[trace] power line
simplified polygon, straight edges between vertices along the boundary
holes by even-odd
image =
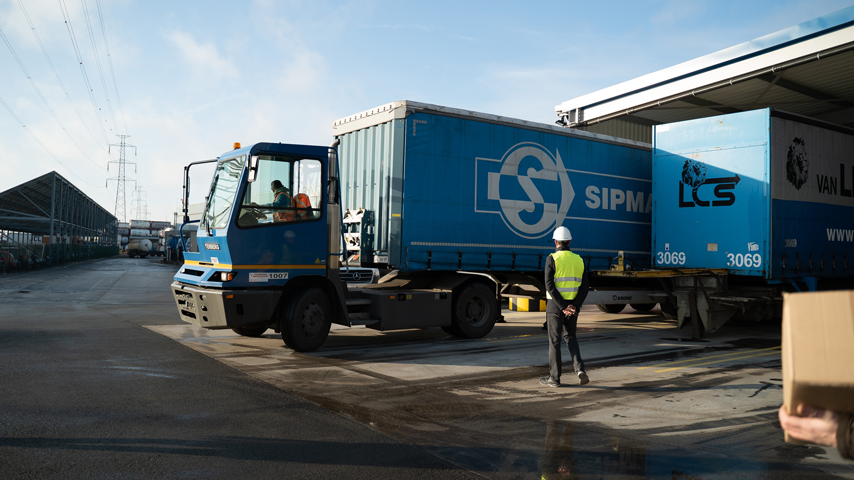
[[[87,28],[92,45],[98,71],[109,112],[114,128],[118,131],[118,127],[114,115],[102,69],[95,38],[88,12],[88,8],[86,4],[85,0],[81,0],[81,5],[82,3],[84,17],[86,21]]]
[[[81,123],[96,143],[102,148],[103,147],[88,127],[87,125],[67,90],[48,54],[24,6],[23,0],[19,0],[19,4],[32,32],[40,46],[44,55],[64,93],[74,110]]]
[[[125,132],[127,133],[128,131],[122,105],[120,98],[115,75],[111,59],[110,49],[101,7],[100,0],[96,0],[100,22],[104,39],[108,61],[116,95],[116,97],[119,107]]]
[[[94,91],[91,86],[82,58],[79,47],[73,29],[67,9],[64,0],[59,0],[59,2],[67,29],[68,29],[71,40],[88,92],[95,113],[98,120],[98,123],[104,137],[105,143],[109,145],[109,140],[106,133],[100,113],[100,110],[97,105],[94,95]]]
[[[0,36],[6,44],[22,71],[28,79],[47,109],[62,129],[66,135],[89,161],[101,168],[105,168],[99,165],[86,154],[86,153],[74,139],[67,130],[64,125],[59,119],[50,105],[28,72],[2,30],[0,28]]]
[[[71,169],[61,162],[47,147],[24,123],[14,112],[4,100],[0,96],[0,102],[36,142],[58,163],[62,166],[69,172],[83,182],[95,188],[101,188],[90,183],[81,177]]]

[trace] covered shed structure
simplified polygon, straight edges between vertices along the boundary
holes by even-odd
[[[852,6],[768,35],[687,62],[566,101],[555,107],[559,125],[650,143],[653,125],[771,107],[849,128],[854,128],[854,6]]]
[[[118,254],[117,235],[117,219],[62,176],[54,171],[9,189],[0,193],[0,255],[3,272],[14,271]]]

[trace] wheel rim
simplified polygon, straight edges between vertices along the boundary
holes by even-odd
[[[308,339],[318,335],[321,332],[325,317],[323,310],[317,303],[310,303],[303,312],[302,321],[302,328],[303,332]]]
[[[487,307],[485,299],[476,295],[469,299],[466,305],[465,311],[466,315],[466,322],[473,327],[477,327],[483,325],[486,321],[488,308]]]

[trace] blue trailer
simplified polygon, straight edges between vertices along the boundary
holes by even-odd
[[[656,126],[654,130],[653,171],[653,260],[656,267],[671,269],[718,269],[714,275],[676,277],[671,285],[679,327],[695,308],[706,331],[714,331],[733,316],[756,319],[779,317],[782,291],[851,288],[854,269],[854,130],[771,109],[763,109]]]
[[[615,263],[649,267],[652,215],[652,162],[650,145],[581,131],[403,100],[336,121],[333,128],[335,139],[331,147],[262,143],[235,149],[213,160],[217,165],[197,239],[199,252],[185,251],[185,263],[175,276],[172,289],[182,320],[207,328],[230,328],[244,335],[260,335],[270,327],[281,333],[286,344],[298,351],[318,349],[325,339],[331,324],[362,325],[382,330],[437,327],[460,337],[475,338],[488,334],[500,316],[500,295],[542,295],[545,259],[555,248],[550,234],[561,224],[573,232],[572,250],[580,254],[590,269],[608,269]],[[388,274],[377,284],[353,290],[343,279],[352,274],[341,256],[350,248],[356,249],[363,268],[383,269]],[[627,302],[648,305],[651,299],[630,287],[619,295],[601,291],[589,298],[589,303]]]

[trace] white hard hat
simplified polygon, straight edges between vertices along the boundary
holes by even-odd
[[[572,236],[570,232],[566,227],[560,226],[555,231],[553,235],[553,239],[559,241],[568,241],[572,240]]]

